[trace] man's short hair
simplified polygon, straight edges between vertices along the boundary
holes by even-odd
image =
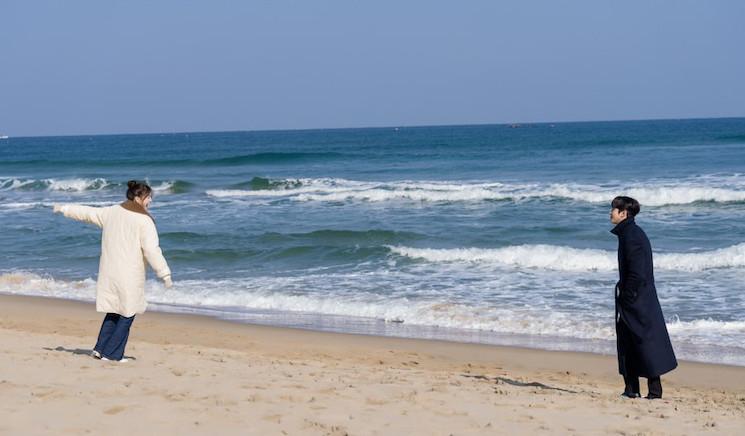
[[[639,213],[640,209],[640,205],[638,201],[630,197],[626,196],[618,196],[613,199],[611,204],[612,208],[617,209],[622,212],[626,211],[629,217],[635,217]]]

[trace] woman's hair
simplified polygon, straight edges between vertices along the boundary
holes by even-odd
[[[624,196],[616,196],[612,201],[611,205],[613,209],[617,209],[622,212],[626,210],[629,217],[635,217],[639,213],[640,209],[640,205],[638,201],[630,197]]]
[[[139,197],[143,199],[151,195],[152,189],[149,185],[143,182],[139,182],[134,180],[132,180],[127,183],[128,189],[126,194],[127,200],[134,200],[135,197]]]

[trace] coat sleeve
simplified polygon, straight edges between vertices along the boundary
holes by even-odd
[[[86,223],[93,224],[101,228],[103,227],[103,208],[99,208],[73,204],[69,204],[60,206],[60,210],[65,217]]]
[[[621,290],[623,299],[632,302],[637,298],[639,289],[643,285],[647,264],[646,260],[647,254],[645,251],[643,240],[634,234],[633,236],[625,240],[626,275],[624,279],[624,289]]]
[[[159,279],[163,279],[171,275],[171,272],[159,246],[159,239],[156,228],[152,220],[148,219],[146,224],[143,227],[140,233],[140,241],[143,253],[143,255],[147,262],[155,272]]]

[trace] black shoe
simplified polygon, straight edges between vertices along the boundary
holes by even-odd
[[[621,397],[632,398],[639,398],[641,397],[640,393],[636,392],[630,392],[624,391],[621,395]]]
[[[648,394],[645,398],[645,399],[652,400],[656,399],[660,399],[663,397],[660,395],[652,394]]]

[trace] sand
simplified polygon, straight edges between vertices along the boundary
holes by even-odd
[[[358,335],[337,334],[239,324],[198,316],[149,312],[136,318],[126,355],[135,359],[127,363],[104,362],[88,356],[102,319],[91,304],[53,299],[2,295],[0,299],[0,434],[143,434],[370,435],[576,434],[745,434],[745,367],[682,362],[677,370],[663,378],[664,400],[621,399],[622,382],[612,356]]]

